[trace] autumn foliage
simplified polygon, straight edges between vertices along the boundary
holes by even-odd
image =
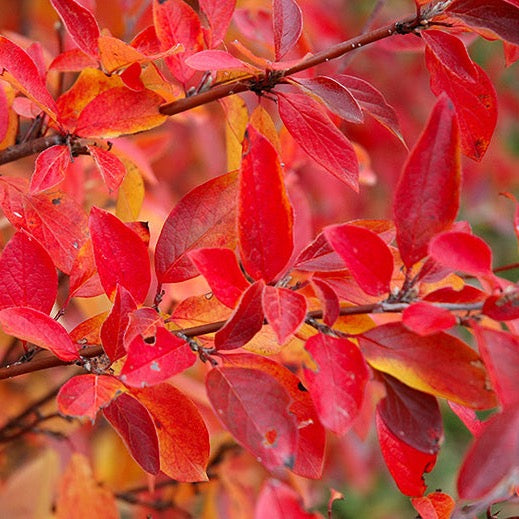
[[[261,519],[343,517],[352,494],[371,497],[377,480],[408,499],[394,516],[360,508],[355,517],[477,518],[515,502],[519,483],[519,288],[513,277],[518,255],[513,235],[519,236],[518,125],[519,1],[513,0],[358,2],[299,0],[25,0],[0,2],[6,14],[0,42],[0,206],[2,213],[0,269],[0,346],[2,474],[0,516],[12,518],[131,517]],[[427,485],[440,453],[452,440],[444,430],[445,419],[471,437],[441,487]]]

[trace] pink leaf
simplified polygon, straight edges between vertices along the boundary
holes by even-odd
[[[47,314],[50,313],[56,299],[58,284],[56,269],[49,255],[38,242],[24,231],[18,231],[11,239],[5,247],[0,258],[0,308],[19,306],[30,307]]]
[[[87,145],[88,150],[104,180],[109,191],[113,191],[117,189],[121,183],[126,173],[126,169],[124,165],[118,157],[112,153],[96,146]]]
[[[365,388],[369,375],[367,365],[358,347],[349,340],[318,334],[311,337],[306,343],[305,348],[311,355],[317,366],[316,371],[305,367],[305,378],[308,384],[308,389],[314,402],[321,421],[326,427],[338,435],[342,435],[349,429],[360,410],[364,397]]]
[[[263,291],[262,300],[263,310],[266,318],[276,335],[279,344],[284,344],[297,330],[303,323],[305,319],[307,306],[305,296],[286,288],[274,287],[266,285]]]
[[[230,70],[241,70],[246,72],[250,71],[252,67],[231,55],[230,53],[220,50],[204,50],[190,56],[184,62],[190,67],[196,70],[207,71]]]
[[[97,58],[99,54],[98,41],[100,33],[96,20],[91,11],[74,0],[51,0],[51,3],[58,13],[71,37],[80,49],[91,57]]]
[[[114,377],[110,376],[100,376],[91,374],[73,376],[61,387],[57,397],[57,401],[58,407],[61,413],[68,416],[85,417],[93,421],[98,411],[107,406],[120,393],[125,391],[124,385]]]
[[[455,271],[459,271],[476,276],[492,276],[491,263],[492,265],[492,253],[490,248],[481,238],[467,233],[451,231],[439,234],[432,239],[429,245],[429,254],[438,263]]]
[[[335,225],[327,227],[324,232],[326,237],[332,246],[341,257],[360,287],[369,295],[377,296],[389,292],[393,269],[393,256],[387,245],[379,236],[369,229],[352,225],[345,224],[343,225]]]
[[[234,252],[229,249],[217,248],[207,248],[203,249],[195,249],[189,253],[189,257],[193,262],[199,271],[207,280],[215,297],[227,306],[231,308],[235,307],[242,293],[247,289],[249,285],[240,268]]]
[[[275,53],[276,61],[281,60],[294,46],[297,42],[301,34],[303,23],[301,10],[295,0],[273,0],[273,22]]]
[[[319,104],[308,96],[301,94],[285,94],[277,93],[278,99],[278,105],[280,116],[287,129],[294,139],[309,156],[321,166],[337,178],[351,187],[354,191],[358,191],[358,161],[353,147],[346,137],[338,130],[322,109]]]
[[[394,201],[394,215],[397,232],[397,241],[403,261],[408,268],[427,255],[428,243],[434,235],[448,228],[453,222],[457,214],[459,206],[460,174],[459,137],[454,107],[447,97],[443,96],[438,101],[422,134],[412,150],[405,165],[396,190]]]
[[[405,326],[413,332],[423,336],[433,334],[437,332],[447,330],[457,324],[457,319],[452,313],[445,309],[440,308],[431,304],[423,302],[417,302],[405,309],[402,315],[402,321]]]
[[[245,269],[253,279],[262,279],[267,283],[272,281],[283,271],[291,257],[293,249],[293,212],[287,194],[277,152],[269,141],[253,127],[249,125],[243,147],[243,156],[240,179],[238,214],[238,228],[240,255]]]
[[[59,358],[65,361],[73,361],[79,359],[78,348],[72,341],[64,327],[59,323],[47,315],[40,311],[29,307],[12,307],[0,310],[0,322],[5,333],[11,335],[45,349],[49,350]]]
[[[71,152],[67,146],[56,145],[49,148],[39,154],[36,160],[33,174],[31,178],[29,190],[31,194],[36,194],[54,187],[61,183],[65,178],[65,173],[71,161]]]
[[[149,260],[147,247],[136,233],[114,216],[103,210],[93,207],[90,216],[89,224],[94,250],[95,259],[102,285],[108,297],[114,297],[117,284],[121,285],[131,293],[137,303],[142,303],[146,296],[150,285],[151,277]]]

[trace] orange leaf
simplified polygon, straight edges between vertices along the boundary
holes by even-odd
[[[441,492],[435,492],[425,496],[412,498],[411,501],[414,507],[422,519],[450,519],[455,506],[455,503],[452,497]]]

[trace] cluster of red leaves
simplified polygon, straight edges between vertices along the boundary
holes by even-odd
[[[458,480],[459,497],[487,504],[509,496],[517,482],[519,399],[518,286],[493,274],[491,248],[463,222],[455,222],[460,206],[461,154],[479,162],[488,148],[497,121],[497,96],[487,74],[470,58],[460,34],[475,32],[505,41],[509,61],[517,56],[519,5],[512,0],[417,3],[419,24],[409,29],[423,40],[431,89],[437,100],[423,131],[408,154],[393,198],[393,220],[357,220],[327,226],[309,240],[304,205],[290,178],[301,157],[296,147],[328,173],[357,192],[364,152],[335,125],[338,120],[361,125],[369,115],[404,143],[395,111],[374,86],[361,78],[336,72],[320,75],[286,73],[302,64],[303,13],[295,0],[272,1],[272,60],[257,56],[240,43],[222,45],[233,15],[243,29],[247,13],[236,9],[234,0],[199,0],[199,13],[182,0],[153,0],[151,22],[129,44],[100,30],[92,10],[75,0],[51,0],[73,44],[46,64],[39,44],[26,46],[0,35],[0,140],[8,147],[18,116],[39,121],[64,140],[38,154],[30,180],[16,176],[0,177],[0,206],[15,232],[0,256],[0,323],[5,333],[49,351],[64,362],[77,362],[93,372],[73,377],[62,386],[57,399],[61,414],[94,420],[100,412],[122,438],[133,458],[148,473],[187,482],[204,481],[210,453],[207,417],[210,408],[229,433],[271,473],[254,505],[256,517],[316,517],[304,511],[298,492],[288,484],[288,473],[317,480],[323,476],[327,430],[339,436],[374,415],[382,456],[397,485],[424,518],[449,518],[455,503],[439,491],[427,496],[423,475],[434,467],[444,434],[438,398],[446,399],[475,434],[475,440],[463,463]],[[135,221],[141,205],[135,201],[137,153],[122,140],[105,141],[157,127],[166,121],[166,104],[211,90],[211,80],[218,86],[235,80],[259,96],[252,114],[238,96],[222,101],[228,122],[228,163],[238,167],[200,184],[178,201],[165,220],[157,241],[151,247],[149,225]],[[77,147],[90,156],[109,192],[118,192],[116,215],[70,194],[70,176]],[[58,293],[57,268],[69,279],[65,308],[77,297],[108,296],[110,311],[90,316],[69,332],[51,313]],[[198,358],[206,363],[205,385],[209,406],[200,406],[167,381],[193,367]],[[212,295],[184,297],[169,309],[161,308],[164,290],[202,275]],[[72,85],[55,100],[47,88],[48,74],[80,71]],[[84,345],[101,345],[108,365],[95,368],[81,356]],[[365,304],[374,317],[352,324],[346,315]],[[459,324],[472,332],[478,347],[474,349],[454,331]],[[499,408],[489,420],[479,424],[473,411]],[[57,509],[64,518],[75,500],[61,500]],[[390,320],[377,319],[376,312],[403,311]],[[84,461],[74,459],[70,474],[85,471]],[[456,271],[477,280],[477,288],[456,275]],[[405,23],[388,31],[406,33]],[[264,108],[274,100],[277,114]],[[375,386],[381,397],[371,406]],[[507,322],[506,332],[497,326],[498,320]],[[278,133],[276,120],[287,130]]]

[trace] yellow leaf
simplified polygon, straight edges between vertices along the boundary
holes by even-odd
[[[225,111],[227,124],[225,129],[227,157],[227,169],[230,171],[240,168],[242,153],[242,143],[249,117],[248,110],[244,100],[239,96],[235,95],[220,100],[221,105]]]
[[[144,198],[145,191],[143,179],[139,170],[135,163],[124,157],[118,156],[126,168],[127,172],[119,188],[116,206],[116,215],[122,222],[128,222],[137,220]]]
[[[268,112],[260,105],[258,105],[253,112],[250,119],[250,124],[256,128],[261,134],[265,136],[274,147],[279,154],[281,154],[281,146],[278,134],[273,121]]]

